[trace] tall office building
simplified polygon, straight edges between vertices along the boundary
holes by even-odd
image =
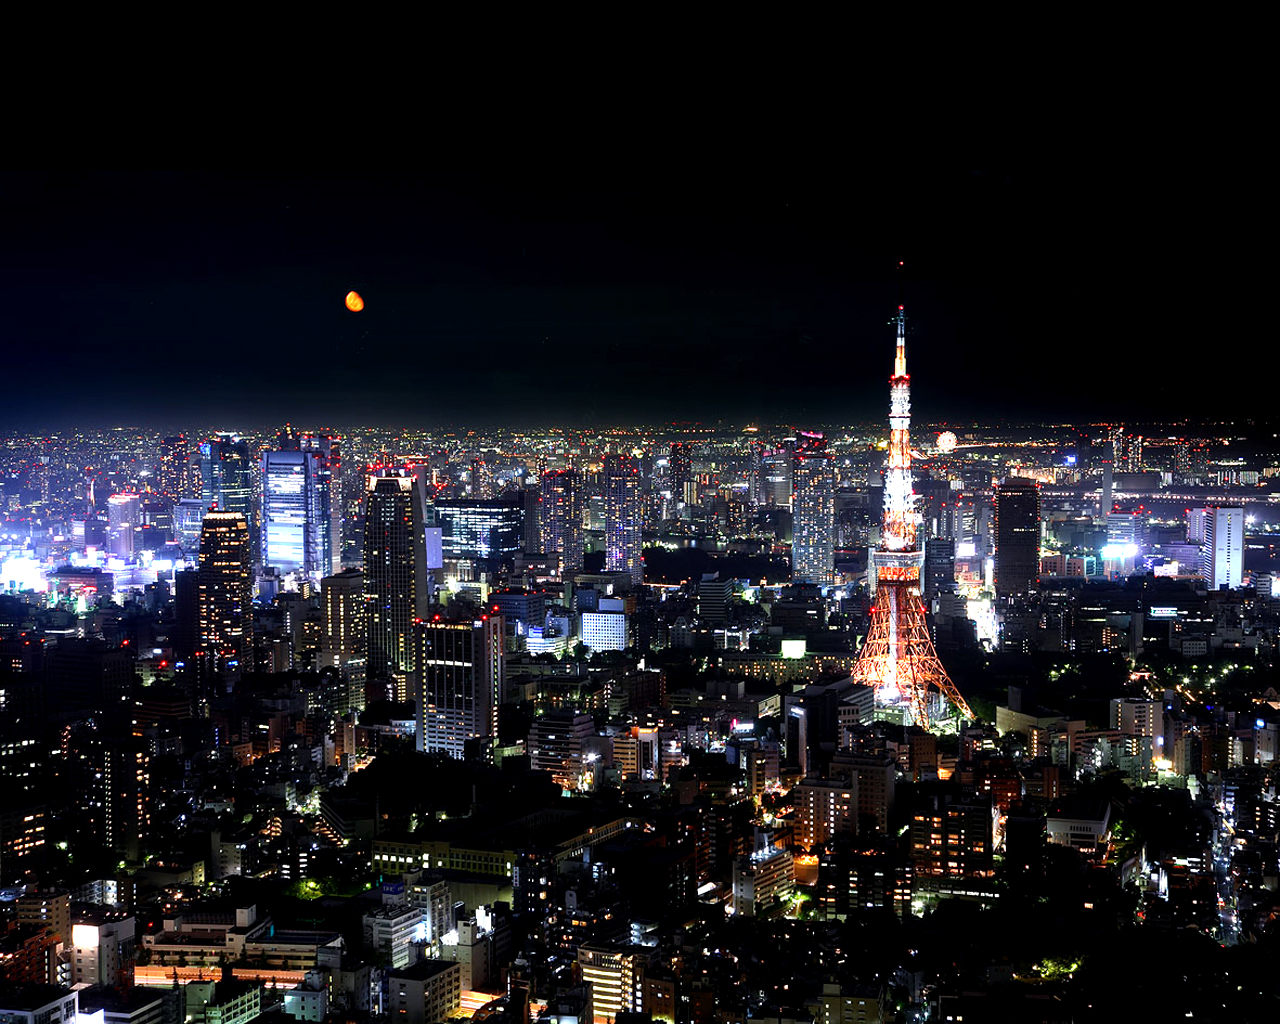
[[[217,510],[209,512],[204,518],[200,544],[197,607],[198,611],[198,648],[212,668],[217,669],[239,664],[243,668],[252,668],[252,590],[251,547],[247,523],[241,513]]]
[[[317,556],[320,576],[339,573],[342,567],[342,527],[343,519],[341,441],[335,436],[303,432],[299,438],[300,450],[313,454],[312,473],[316,498]]]
[[[577,470],[567,469],[544,473],[540,480],[539,516],[542,533],[542,546],[544,554],[556,556],[559,575],[581,570],[583,565],[584,545],[582,481]]]
[[[505,641],[502,615],[493,612],[478,619],[446,620],[438,616],[414,625],[416,695],[418,707],[417,743],[419,751],[445,753],[458,759],[466,756],[489,760],[497,733],[497,710],[503,686]]]
[[[641,530],[644,513],[639,462],[634,456],[609,454],[604,461],[605,536],[606,570],[629,572],[636,583],[643,583],[643,564],[641,552]]]
[[[125,559],[131,558],[134,553],[135,529],[141,525],[141,516],[140,495],[133,493],[117,493],[108,497],[108,545],[110,553]]]
[[[238,513],[244,517],[255,552],[257,544],[257,514],[253,499],[252,461],[247,443],[232,433],[220,433],[200,444],[200,497],[206,509],[216,503],[217,510]]]
[[[299,573],[314,581],[337,572],[341,566],[340,497],[338,490],[336,440],[322,437],[325,449],[304,447],[264,452],[261,459],[262,505],[261,559],[263,567],[274,567],[283,575]],[[304,435],[303,443],[314,439]]]
[[[955,566],[955,542],[950,536],[926,539],[925,546],[925,559],[923,577],[923,596],[927,606],[931,606],[934,599],[944,593],[954,593],[956,589]]]
[[[997,597],[1007,598],[1026,595],[1034,589],[1038,581],[1040,540],[1040,492],[1035,480],[1009,476],[995,488],[995,524],[994,584]]]
[[[826,449],[826,439],[820,434],[804,434],[802,444],[795,450],[793,472],[793,543],[792,547],[793,579],[828,584],[833,579],[835,514],[834,499],[834,474],[831,454]]]
[[[364,556],[367,657],[367,678],[391,683],[397,700],[408,700],[410,675],[413,669],[412,623],[426,614],[428,598],[423,499],[419,478],[402,469],[384,469],[366,477]]]
[[[1212,507],[1204,510],[1205,514],[1203,518],[1204,544],[1202,555],[1202,575],[1209,590],[1236,589],[1242,587],[1245,511],[1243,507]]]

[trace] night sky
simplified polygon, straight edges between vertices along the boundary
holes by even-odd
[[[543,425],[725,420],[804,425],[883,419],[892,353],[897,260],[904,260],[916,416],[922,420],[1122,419],[1256,415],[1267,404],[1216,378],[1212,354],[1239,332],[1248,337],[1250,380],[1263,380],[1278,368],[1273,344],[1255,326],[1248,261],[1232,259],[1239,197],[1189,173],[1144,174],[1132,169],[963,168],[883,173],[690,169],[676,163],[629,176],[521,171],[477,177],[254,177],[183,173],[0,175],[1,333],[6,371],[1,429],[123,424],[255,426],[261,424]],[[342,303],[348,289],[360,291],[367,307],[354,315]]]

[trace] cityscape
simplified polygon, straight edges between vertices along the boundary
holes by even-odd
[[[451,352],[426,392],[465,391],[477,414],[340,403],[307,381],[258,406],[242,402],[231,357],[208,360],[208,388],[192,385],[190,405],[119,401],[120,380],[87,381],[43,418],[23,394],[0,421],[0,1024],[422,1024],[450,1020],[607,1024],[865,1024],[1275,1020],[1280,994],[1270,963],[1280,945],[1280,437],[1264,416],[1154,414],[1151,401],[1081,399],[1084,415],[1043,422],[994,398],[962,416],[946,392],[984,386],[947,370],[941,337],[964,336],[945,295],[894,258],[857,286],[859,387],[879,396],[835,418],[824,403],[782,408],[767,400],[780,349],[799,340],[790,323],[743,354],[726,407],[692,352],[687,373],[660,360],[672,388],[706,387],[705,407],[671,419],[659,371],[616,399],[628,411],[653,396],[654,417],[610,415],[611,354],[582,402],[539,401],[539,380],[554,372],[536,333],[493,356],[495,381],[522,350],[528,390],[485,389],[485,352]],[[339,377],[392,361],[401,341],[372,274],[324,291]],[[30,324],[5,328],[29,341],[9,362],[16,381],[36,365]],[[741,382],[756,379],[762,413],[744,415]]]

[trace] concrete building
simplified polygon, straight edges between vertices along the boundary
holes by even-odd
[[[391,1019],[402,1024],[433,1024],[452,1016],[461,1006],[461,965],[450,961],[426,959],[406,968],[389,971],[386,976],[387,1003],[384,1009]]]

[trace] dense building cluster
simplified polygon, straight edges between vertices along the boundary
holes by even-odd
[[[482,1019],[709,1022],[1076,1021],[1182,1017],[1251,1020],[1279,995],[1260,963],[1280,941],[1280,674],[1276,670],[1280,588],[1273,589],[1280,453],[1271,434],[1120,426],[932,429],[909,443],[904,382],[890,444],[882,426],[837,429],[650,427],[601,431],[67,432],[0,439],[0,1018],[48,1024],[101,1015],[102,1024]],[[897,700],[864,671],[885,586],[920,603],[922,640],[962,698],[959,719]]]

